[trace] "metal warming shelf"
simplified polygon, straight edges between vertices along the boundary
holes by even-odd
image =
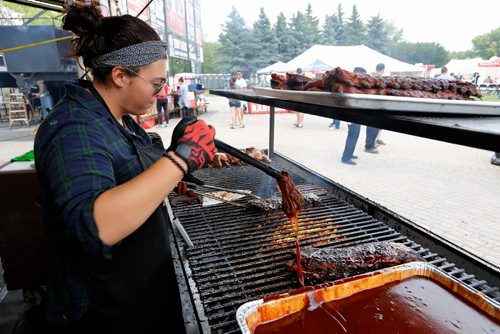
[[[361,109],[369,111],[376,111],[381,110],[406,114],[422,114],[426,115],[431,114],[444,116],[448,115],[455,116],[459,115],[480,116],[500,116],[500,103],[477,101],[433,99],[389,96],[364,94],[346,94],[327,92],[280,90],[268,88],[253,87],[255,94],[293,101],[325,106]]]
[[[369,110],[338,106],[328,106],[311,103],[293,101],[285,98],[279,98],[261,95],[249,90],[210,90],[211,94],[270,106],[270,142],[269,149],[271,156],[274,149],[274,121],[275,117],[274,108],[277,107],[285,109],[298,111],[303,113],[351,122],[421,137],[498,152],[500,152],[500,116],[487,116],[456,114],[447,114],[445,118],[440,114],[427,113],[418,115],[410,114],[406,111],[389,111],[380,109],[374,110]]]

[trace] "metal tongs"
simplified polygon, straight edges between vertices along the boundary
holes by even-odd
[[[278,181],[280,180],[282,176],[281,172],[272,167],[261,162],[255,159],[235,148],[219,140],[214,139],[215,146],[220,150],[225,152],[252,166],[257,168],[274,178]]]
[[[183,181],[185,183],[189,186],[193,187],[198,186],[205,188],[214,190],[223,191],[236,194],[239,194],[252,197],[259,199],[260,199],[260,197],[250,192],[221,187],[218,186],[208,185],[202,182],[202,183],[187,182]]]

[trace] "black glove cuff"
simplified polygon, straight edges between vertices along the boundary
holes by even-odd
[[[188,173],[190,173],[193,171],[191,167],[190,160],[191,151],[191,147],[187,144],[182,143],[182,144],[177,145],[173,151],[177,154],[176,155],[185,161],[188,167]]]
[[[182,180],[182,181],[190,183],[201,186],[205,184],[204,181],[194,176],[192,175],[194,174],[186,174]]]
[[[174,152],[177,153],[175,154],[184,160],[188,165],[191,152],[191,148],[189,145],[185,144],[180,144],[175,148]]]

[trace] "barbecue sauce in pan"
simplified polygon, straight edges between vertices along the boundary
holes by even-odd
[[[281,179],[278,182],[282,196],[282,208],[287,217],[290,219],[291,225],[294,231],[295,235],[296,258],[298,279],[302,287],[304,287],[304,276],[301,264],[301,255],[298,235],[299,229],[298,216],[301,210],[304,200],[303,196],[296,188],[289,173],[283,171]]]
[[[373,333],[394,334],[398,333],[411,334],[435,334],[468,333],[480,334],[485,333],[499,333],[500,327],[500,321],[483,312],[461,297],[446,289],[439,284],[430,279],[422,277],[416,277],[405,280],[390,283],[380,287],[359,292],[347,297],[315,307],[311,301],[304,310],[286,316],[277,320],[259,324],[254,331],[255,334],[266,334],[275,333],[298,334]],[[340,318],[332,319],[331,313],[342,314]]]

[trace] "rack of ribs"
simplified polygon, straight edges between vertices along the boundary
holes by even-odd
[[[421,78],[405,76],[374,76],[366,74],[351,72],[338,67],[331,71],[327,71],[322,77],[315,79],[311,79],[301,74],[296,74],[288,73],[284,76],[272,73],[271,84],[272,89],[292,90],[317,91],[357,94],[388,95],[393,96],[439,99],[468,100],[472,97],[481,97],[481,94],[474,84],[468,82],[443,80],[441,79]]]
[[[216,151],[212,160],[205,165],[206,168],[217,168],[228,167],[232,165],[239,165],[243,163],[237,158],[229,154],[222,152]],[[259,161],[264,161],[270,163],[271,161],[269,157],[265,153],[263,150],[252,146],[241,150],[251,157]]]
[[[420,256],[410,248],[400,243],[390,242],[375,242],[340,248],[327,247],[325,248],[318,248],[310,246],[302,248],[301,263],[306,281],[312,284],[317,284],[368,272],[409,262],[422,260]],[[292,262],[288,264],[288,269],[292,271],[296,271],[296,265]]]
[[[282,197],[273,197],[269,198],[252,199],[247,202],[251,207],[255,208],[260,211],[265,212],[270,212],[277,211],[282,209]],[[304,200],[302,203],[302,207],[311,207],[319,205],[321,203],[321,199],[313,193],[307,193],[303,194],[302,193]]]

